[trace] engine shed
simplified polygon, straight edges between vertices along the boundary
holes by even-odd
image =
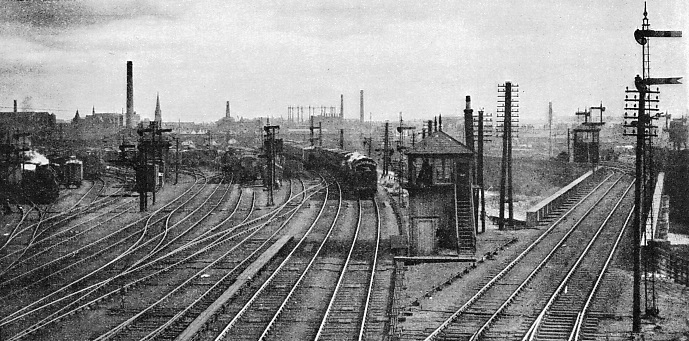
[[[474,153],[465,145],[442,131],[437,131],[430,134],[406,153],[407,158],[406,187],[409,197],[410,235],[410,256],[449,255],[473,256],[476,250],[476,235],[474,227],[474,215],[472,193],[473,165]]]

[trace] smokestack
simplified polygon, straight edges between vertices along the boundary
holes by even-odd
[[[134,114],[133,107],[133,66],[132,61],[127,61],[126,65],[127,71],[126,100],[126,114],[125,119],[127,127],[132,128],[133,126],[132,118]]]
[[[228,101],[226,101],[226,109],[225,118],[229,119],[231,118],[230,107],[230,102]]]
[[[14,113],[17,113],[17,101],[15,98],[14,103]]]
[[[474,151],[474,145],[473,122],[473,110],[471,107],[471,99],[468,94],[466,97],[466,106],[464,112],[465,136],[465,140],[467,147]]]
[[[344,110],[343,112],[344,105],[343,98],[343,94],[341,94],[341,98],[340,113],[340,119],[343,119],[344,117]]]
[[[360,121],[362,124],[365,120],[364,107],[364,91],[362,90],[360,90]]]

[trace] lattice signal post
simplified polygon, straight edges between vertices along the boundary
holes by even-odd
[[[276,135],[280,128],[278,125],[266,125],[264,128],[265,135],[264,136],[264,152],[267,159],[267,163],[266,166],[269,167],[269,187],[268,185],[269,194],[267,206],[274,206],[274,193],[276,165],[276,159],[277,155],[282,153],[282,139],[276,139]]]
[[[135,166],[137,176],[136,179],[137,188],[139,192],[140,202],[140,211],[146,211],[148,207],[148,198],[147,193],[151,191],[153,204],[155,204],[156,200],[155,188],[158,175],[158,171],[156,167],[163,164],[163,150],[169,149],[171,143],[162,137],[162,133],[169,133],[173,129],[161,129],[158,122],[151,121],[148,128],[140,128],[136,130],[140,138],[138,145],[138,165]]]
[[[637,139],[635,168],[636,168],[634,229],[633,238],[634,260],[633,301],[633,318],[632,333],[641,333],[641,311],[640,306],[641,276],[640,272],[641,232],[642,221],[646,222],[649,210],[649,200],[645,200],[644,191],[652,191],[653,182],[652,175],[652,151],[650,147],[652,138],[656,133],[657,126],[652,125],[652,120],[658,115],[651,115],[657,108],[659,89],[652,90],[651,85],[668,84],[678,84],[681,77],[665,78],[650,78],[650,56],[648,38],[653,37],[682,37],[681,31],[655,31],[650,29],[645,4],[642,29],[634,31],[634,38],[642,47],[642,76],[637,75],[634,80],[635,90],[626,89],[625,118],[625,135],[635,135]],[[653,307],[650,312],[657,313],[657,308]],[[655,108],[651,107],[655,103]]]
[[[519,114],[518,113],[518,85],[514,85],[508,81],[504,84],[498,86],[499,102],[497,113],[497,133],[502,135],[503,147],[501,166],[500,199],[499,229],[505,229],[505,206],[507,203],[508,209],[507,228],[514,228],[513,182],[512,171],[512,138],[518,131]]]

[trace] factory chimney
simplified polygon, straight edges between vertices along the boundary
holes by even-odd
[[[363,123],[364,123],[365,119],[364,108],[364,91],[362,90],[360,90],[360,122]]]
[[[473,110],[471,107],[471,99],[468,94],[466,97],[466,106],[464,111],[465,139],[466,145],[469,149],[474,150],[474,144],[473,121]]]
[[[14,103],[14,113],[17,113],[17,101],[15,98]]]
[[[157,94],[156,105],[154,119],[155,122],[157,122],[159,128],[160,127],[162,126],[162,114],[160,106],[159,98],[159,94]]]
[[[230,107],[230,102],[228,101],[226,101],[226,110],[225,117],[226,119],[230,119],[231,118]]]
[[[341,94],[341,98],[340,113],[340,119],[343,119],[344,118],[344,114],[343,109],[344,109],[343,94]]]
[[[133,107],[133,66],[132,61],[127,61],[126,65],[127,71],[126,100],[126,106],[125,123],[127,127],[132,128],[133,124],[132,119],[134,114]]]

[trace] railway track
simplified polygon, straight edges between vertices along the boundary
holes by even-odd
[[[43,313],[69,300],[88,287],[87,279],[114,266],[121,259],[132,252],[133,238],[142,234],[140,226],[145,222],[146,216],[137,221],[115,231],[78,249],[45,263],[36,266],[5,280],[5,284],[13,282],[21,283],[21,285],[5,285],[1,287],[13,289],[11,293],[3,292],[2,299],[6,302],[11,299],[20,299],[31,302],[16,310],[5,314],[0,321],[0,326],[4,326],[5,330],[9,329],[7,325],[30,323],[37,313]],[[30,280],[32,276],[43,281],[47,279],[54,278],[62,273],[69,274],[67,281],[47,281],[52,290],[44,287],[38,292],[30,288],[37,283]],[[150,215],[164,215],[157,221],[163,221],[166,215],[164,209],[191,193],[193,186],[169,203]],[[113,255],[108,257],[102,257],[106,254]],[[18,293],[25,295],[17,297]],[[32,298],[38,294],[39,298]],[[78,266],[80,271],[75,271]]]
[[[323,250],[339,219],[342,206],[342,195],[339,184],[335,183],[336,190],[334,194],[329,191],[330,186],[326,186],[325,196],[315,217],[295,246],[276,268],[271,268],[266,272],[271,274],[254,293],[236,299],[215,322],[224,326],[217,336],[205,335],[201,337],[210,336],[216,340],[225,339],[255,339],[266,337],[276,323],[278,317],[284,312],[287,305],[299,286],[315,263],[318,254]],[[325,210],[329,200],[333,201],[333,209]]]
[[[194,268],[194,272],[183,276],[184,280],[157,301],[140,310],[138,315],[99,337],[100,340],[111,339],[139,340],[164,339],[172,339],[185,329],[189,324],[221,295],[233,283],[237,280],[237,276],[255,259],[263,253],[281,233],[286,223],[279,224],[274,218],[280,211],[275,209],[270,217],[257,226],[241,231],[235,229],[214,240],[210,245],[204,247],[171,266],[177,266],[183,264],[203,264]],[[173,313],[169,315],[160,314],[169,308]],[[186,293],[191,291],[200,294],[189,297]],[[181,301],[190,303],[179,304],[166,302],[179,302]],[[288,200],[296,198],[290,194]],[[287,200],[281,207],[286,208]],[[121,330],[126,326],[128,330]],[[239,228],[245,223],[240,223]],[[148,312],[147,316],[142,315]]]
[[[146,340],[156,338],[171,339],[185,328],[188,323],[221,294],[224,289],[236,279],[237,274],[259,255],[260,255],[285,225],[285,222],[277,228],[270,227],[280,210],[274,210],[266,221],[258,226],[240,232],[236,230],[223,232],[224,236],[215,239],[213,243],[196,251],[198,246],[192,249],[193,253],[161,270],[161,271],[172,270],[184,264],[203,264],[204,266],[192,267],[194,272],[183,276],[178,276],[174,288],[152,302],[147,303],[136,309],[136,314],[98,337],[99,340],[110,339],[125,339]],[[232,239],[243,234],[247,234],[238,242],[233,244]],[[189,292],[200,293],[189,298]],[[287,207],[286,201],[281,208]],[[178,254],[172,259],[178,259]],[[192,302],[182,304],[178,302]]]
[[[578,257],[581,251],[580,245],[588,243],[592,234],[601,227],[600,221],[610,212],[619,200],[602,200],[609,197],[616,198],[625,197],[631,180],[627,177],[619,175],[611,175],[599,187],[573,207],[521,253],[498,273],[490,276],[488,282],[479,289],[476,294],[431,332],[425,339],[430,340],[461,339],[466,340],[489,339],[517,339],[522,337],[539,313],[533,313],[534,307],[543,307],[549,296],[562,280],[562,268],[569,268],[570,262]]]
[[[369,316],[369,307],[374,296],[373,289],[376,277],[376,269],[378,265],[378,255],[381,233],[381,224],[378,203],[375,199],[370,202],[359,201],[358,222],[355,235],[344,265],[325,313],[318,328],[315,340],[339,340],[343,339],[356,340],[363,340],[365,335],[366,323]],[[375,216],[372,220],[362,218]],[[364,215],[364,210],[369,212]]]
[[[608,216],[587,246],[580,257],[572,267],[530,327],[523,340],[563,340],[576,341],[584,339],[594,339],[597,328],[597,318],[590,315],[590,308],[618,246],[633,214],[633,202],[630,197],[625,202],[619,201],[617,206]],[[604,225],[613,225],[605,230]]]
[[[50,324],[67,319],[71,315],[81,311],[88,310],[97,305],[107,305],[115,296],[122,295],[131,290],[140,290],[147,287],[144,282],[153,281],[158,282],[165,273],[177,268],[184,268],[185,262],[189,268],[190,258],[197,257],[220,245],[237,236],[228,235],[236,228],[227,225],[231,219],[227,218],[214,227],[224,231],[219,232],[194,234],[190,233],[174,242],[174,238],[170,239],[165,243],[158,243],[147,255],[146,259],[129,268],[116,273],[99,283],[90,286],[78,293],[79,299],[60,309],[38,323],[14,336],[14,340],[45,328]],[[139,326],[147,325],[146,318],[141,318],[148,316],[158,319],[164,316],[167,308],[161,308],[155,305],[140,311],[128,302],[126,310],[108,309],[109,314],[115,313],[125,315],[135,314],[135,318],[125,321],[126,330],[147,330]],[[118,338],[122,337],[127,338],[128,332],[123,334],[115,327],[114,334]],[[243,221],[249,217],[253,209],[248,209]],[[215,245],[203,247],[203,243],[210,242]],[[194,254],[184,258],[190,251]],[[119,319],[111,315],[111,320]],[[237,212],[238,203],[233,212]],[[197,249],[201,247],[201,251],[195,252]],[[164,230],[158,233],[164,235]],[[192,280],[197,277],[191,275]],[[205,260],[199,260],[201,264]],[[248,206],[253,207],[253,203]]]
[[[26,262],[28,258],[33,258],[36,253],[42,253],[46,250],[42,245],[55,245],[55,239],[64,238],[64,235],[71,232],[80,225],[93,224],[94,220],[108,214],[107,212],[74,225],[70,228],[64,229],[60,232],[56,234],[49,234],[46,232],[57,229],[78,218],[103,207],[111,204],[117,200],[113,196],[116,192],[99,199],[98,198],[106,189],[105,181],[102,181],[102,185],[99,190],[94,191],[95,186],[91,186],[88,191],[84,194],[71,206],[62,210],[58,213],[50,216],[46,213],[50,208],[46,209],[45,212],[39,212],[40,217],[38,222],[32,224],[24,227],[16,226],[5,243],[0,249],[1,254],[5,250],[5,255],[0,256],[0,265],[2,269],[0,272],[0,278],[6,277],[5,275],[14,267]],[[22,246],[14,251],[6,250],[10,242]],[[89,196],[93,197],[90,203],[80,206]],[[119,207],[129,204],[124,203],[117,207]]]

